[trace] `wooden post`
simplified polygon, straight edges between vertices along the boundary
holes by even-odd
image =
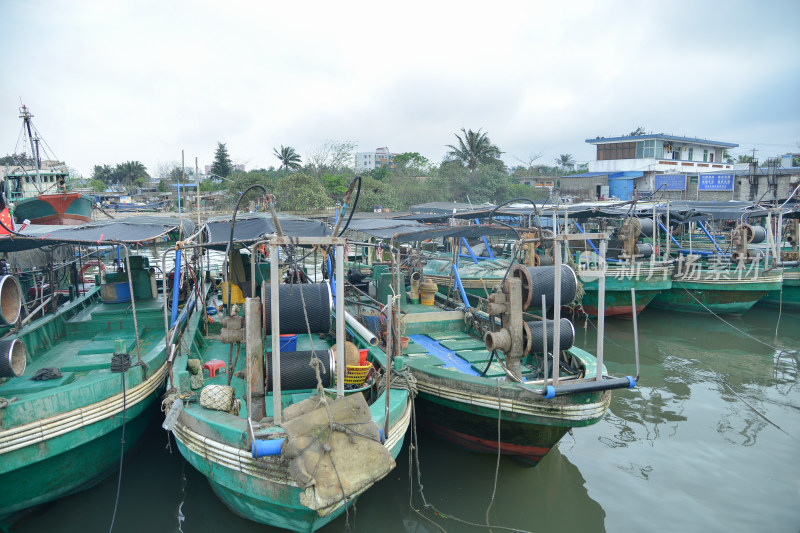
[[[246,298],[245,311],[246,366],[249,397],[252,402],[248,406],[248,414],[251,420],[258,422],[266,416],[265,405],[265,390],[263,352],[261,321],[262,315],[260,297]]]

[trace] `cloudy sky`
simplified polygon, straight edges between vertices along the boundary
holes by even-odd
[[[649,131],[738,143],[735,153],[755,153],[761,158],[797,150],[800,142],[800,3],[796,1],[557,1],[287,2],[168,0],[0,0],[0,155],[14,152],[20,132],[19,105],[23,101],[34,114],[34,123],[56,156],[88,177],[93,166],[139,159],[153,174],[162,163],[179,160],[184,149],[187,163],[211,164],[217,141],[225,143],[233,160],[253,168],[277,165],[272,148],[290,144],[304,157],[328,140],[356,142],[360,152],[387,145],[393,152],[416,151],[438,164],[461,128],[483,129],[504,153],[503,158],[510,166],[540,153],[542,163],[568,152],[580,163],[595,157],[587,138],[625,134],[640,126]]]

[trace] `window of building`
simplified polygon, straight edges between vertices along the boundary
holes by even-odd
[[[637,159],[644,158],[652,159],[653,158],[663,158],[664,145],[663,141],[652,139],[651,140],[637,141],[636,144],[635,154]]]
[[[712,151],[709,155],[709,162],[714,162],[714,154]]]
[[[708,151],[706,148],[703,152],[703,162],[708,162]]]
[[[696,175],[692,176],[690,176],[690,184],[697,184],[698,182],[698,176]]]
[[[608,160],[633,159],[637,157],[636,150],[636,143],[632,142],[624,142],[622,143],[616,143],[602,144],[597,146],[597,160]]]
[[[691,161],[693,160],[693,148],[689,147],[691,148],[688,148],[688,160]]]

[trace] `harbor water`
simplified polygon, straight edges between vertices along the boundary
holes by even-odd
[[[534,469],[510,459],[461,451],[421,431],[417,449],[419,460],[409,458],[408,443],[398,457],[396,469],[359,499],[355,508],[320,531],[392,532],[481,531],[527,531],[566,531],[797,532],[800,528],[800,423],[800,314],[784,311],[780,317],[777,309],[755,307],[740,317],[725,317],[726,323],[711,315],[690,315],[647,309],[638,318],[642,374],[637,389],[614,391],[609,411],[597,425],[574,430]],[[124,463],[114,532],[279,532],[233,514],[216,498],[205,478],[187,464],[163,430],[154,426],[141,448]],[[99,485],[36,510],[12,528],[12,533],[109,531],[119,481],[115,472]],[[635,375],[633,323],[629,320],[606,320],[605,363],[611,375]],[[592,323],[576,320],[577,345],[595,353],[596,333]],[[422,493],[417,479],[410,480],[409,471],[420,466]]]

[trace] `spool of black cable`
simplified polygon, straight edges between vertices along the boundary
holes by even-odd
[[[647,237],[653,237],[653,220],[650,218],[639,218],[638,220],[641,226],[641,235]]]
[[[554,304],[555,266],[528,267],[518,264],[512,268],[511,275],[522,279],[523,303],[523,308],[533,307],[538,309],[541,305],[542,294],[546,299],[546,304],[549,308]],[[561,297],[559,305],[566,305],[573,301],[577,292],[577,278],[575,272],[570,266],[561,264]]]
[[[565,350],[570,348],[574,345],[575,332],[573,324],[567,318],[561,318],[560,323],[559,346],[560,350]],[[527,324],[530,329],[531,335],[531,353],[543,353],[543,324],[541,320],[535,321],[528,321]],[[547,332],[547,347],[548,353],[553,350],[554,342],[554,320],[546,320]]]
[[[766,228],[762,226],[752,226],[753,238],[750,244],[759,244],[763,242],[766,238],[767,234]]]
[[[284,351],[280,353],[281,373],[281,390],[285,391],[314,389],[317,385],[315,368],[310,365],[313,351]],[[317,351],[317,355],[323,366],[320,373],[323,386],[327,388],[334,386],[334,370],[335,360],[331,350]],[[273,390],[272,357],[272,352],[268,352],[266,356],[268,373],[267,386],[268,391]]]
[[[651,257],[653,253],[654,249],[652,244],[648,243],[637,243],[637,253],[642,259],[646,259]]]
[[[332,299],[329,284],[280,284],[279,289],[279,312],[280,334],[308,333],[303,308],[305,303],[311,333],[324,333],[330,330]],[[271,289],[268,285],[266,289],[266,303],[265,307],[266,325],[266,331],[271,334]]]

